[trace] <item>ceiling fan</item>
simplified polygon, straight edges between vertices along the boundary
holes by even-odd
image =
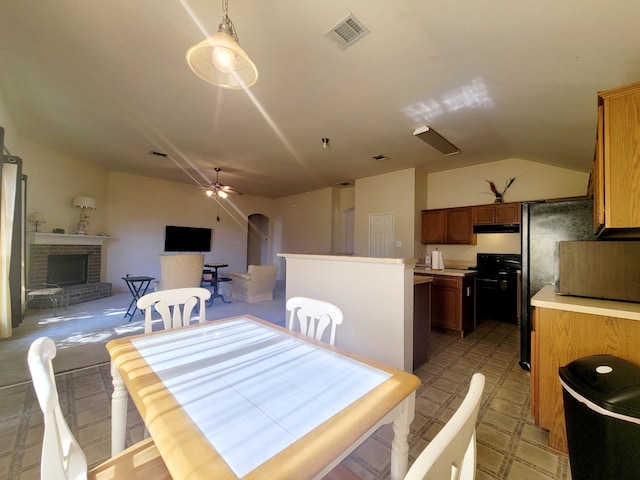
[[[215,183],[209,186],[206,191],[207,196],[212,197],[216,196],[220,198],[226,198],[229,193],[240,195],[242,195],[242,193],[229,186],[224,185],[219,182],[219,172],[222,170],[218,167],[215,168],[216,174],[216,179]]]

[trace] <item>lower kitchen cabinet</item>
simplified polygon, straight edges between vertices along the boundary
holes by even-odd
[[[549,430],[549,447],[567,454],[568,449],[564,411],[563,391],[558,374],[558,369],[580,358],[598,354],[610,354],[640,365],[640,309],[633,303],[555,295],[554,287],[550,285],[545,287],[532,299],[533,311],[533,330],[531,334],[531,412],[537,425]]]
[[[431,317],[432,326],[448,332],[456,333],[463,337],[475,330],[475,287],[474,276],[456,276],[434,275],[432,286]]]
[[[415,370],[428,361],[430,349],[431,313],[431,280],[424,283],[417,283],[421,280],[417,280],[414,286],[414,311],[413,334],[413,369]]]

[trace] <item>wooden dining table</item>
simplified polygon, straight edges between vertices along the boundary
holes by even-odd
[[[111,357],[114,388],[112,400],[112,455],[124,450],[128,394],[132,398],[148,430],[174,479],[320,479],[382,425],[393,422],[394,436],[391,447],[391,479],[398,480],[404,477],[408,464],[408,435],[415,408],[415,391],[421,382],[416,376],[309,338],[250,315],[245,315],[180,328],[113,340],[106,345]]]

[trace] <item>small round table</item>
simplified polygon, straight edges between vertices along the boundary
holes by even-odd
[[[209,263],[204,265],[207,268],[213,269],[212,274],[212,278],[210,284],[213,288],[213,292],[210,298],[207,303],[209,307],[212,305],[215,298],[219,298],[225,303],[231,303],[231,300],[225,300],[222,294],[218,292],[219,287],[219,283],[228,282],[233,279],[225,277],[220,278],[218,275],[218,269],[221,268],[228,267],[228,264],[220,263]]]

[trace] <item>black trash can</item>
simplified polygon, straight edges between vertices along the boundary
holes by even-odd
[[[605,354],[586,357],[574,361],[559,369],[560,380],[562,384],[568,446],[572,480],[596,479],[601,480],[636,480],[640,478],[640,366],[620,358]]]

